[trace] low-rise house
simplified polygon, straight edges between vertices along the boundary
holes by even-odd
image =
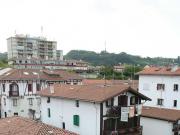
[[[25,117],[34,118],[39,118],[40,116],[40,106],[41,100],[37,93],[51,84],[58,83],[62,83],[74,85],[75,84],[81,84],[82,80],[82,78],[73,73],[65,72],[67,71],[55,70],[43,70],[23,69],[13,69],[0,76],[0,82],[1,102],[1,113],[2,117],[7,117],[16,115]]]
[[[143,135],[179,135],[180,133],[180,110],[169,109],[153,107],[143,107],[141,121],[141,125],[143,125]]]
[[[140,125],[140,117],[142,104],[141,100],[145,101],[150,99],[135,90],[131,88],[127,84],[115,85],[75,85],[69,86],[71,85],[58,85],[54,85],[49,87],[43,90],[39,93],[41,97],[41,118],[42,122],[65,129],[69,130],[82,135],[99,135],[122,134],[136,134],[141,135],[142,129]]]
[[[78,134],[62,129],[58,128],[42,123],[38,121],[33,120],[21,117],[10,117],[6,118],[0,119],[0,134],[3,135],[76,135]]]

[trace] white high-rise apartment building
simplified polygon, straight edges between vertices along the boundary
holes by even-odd
[[[57,58],[57,52],[59,57],[63,55],[59,54],[60,53],[62,53],[62,51],[57,51],[57,43],[56,41],[50,41],[43,37],[31,37],[27,35],[15,35],[14,37],[10,37],[7,39],[8,57],[9,60],[16,58],[21,59],[21,58],[34,59],[51,60],[56,60]]]

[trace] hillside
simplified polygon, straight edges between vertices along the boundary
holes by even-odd
[[[138,65],[143,65],[141,66],[148,65],[168,65],[174,63],[180,64],[180,58],[176,59],[170,58],[164,58],[160,57],[152,58],[148,57],[144,58],[139,56],[131,55],[124,52],[118,53],[120,54],[110,53],[103,51],[101,53],[97,53],[92,51],[76,50],[71,50],[71,51],[67,53],[64,57],[66,59],[68,59],[83,60],[93,64],[94,65],[105,65],[110,66],[115,65],[119,63],[133,64]]]
[[[0,68],[8,67],[7,57],[7,53],[0,53]]]

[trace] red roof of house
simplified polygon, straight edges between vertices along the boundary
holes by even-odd
[[[6,118],[0,119],[0,134],[5,135],[51,135],[49,134],[58,135],[77,135],[77,134],[66,130],[54,127],[43,123],[32,120],[26,118],[18,117],[10,117]]]
[[[162,75],[175,76],[179,76],[180,74],[180,68],[173,68],[175,69],[168,67],[148,67],[150,68],[145,68],[145,69],[137,73],[139,75]]]
[[[142,111],[142,115],[143,117],[147,117],[157,119],[169,121],[176,122],[174,121],[180,120],[180,110],[171,109],[161,108],[153,107],[149,107],[145,106],[147,107],[143,107]]]
[[[100,103],[105,101],[111,98],[119,95],[124,93],[125,92],[129,92],[134,94],[145,100],[152,100],[147,97],[133,89],[129,87],[130,86],[126,84],[116,85],[78,85],[74,85],[57,84],[53,85],[54,89],[54,93],[51,93],[50,91],[50,87],[46,88],[38,93],[42,96],[49,97],[63,98],[87,101],[90,102],[96,102]]]
[[[69,80],[73,79],[82,80],[82,77],[81,77],[74,73],[62,70],[47,70],[31,69],[13,69],[0,76],[0,80],[27,80],[31,79],[29,80],[34,80],[38,79],[43,80],[58,81],[65,80]]]

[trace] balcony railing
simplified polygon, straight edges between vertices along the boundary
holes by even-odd
[[[141,126],[137,127],[129,128],[120,129],[116,131],[112,131],[106,130],[103,131],[103,135],[124,135],[129,134],[138,135],[142,135],[142,131],[143,127]]]
[[[19,95],[19,91],[9,91],[9,97],[18,97]]]
[[[177,132],[180,131],[180,124],[177,124],[173,126],[173,132]]]

